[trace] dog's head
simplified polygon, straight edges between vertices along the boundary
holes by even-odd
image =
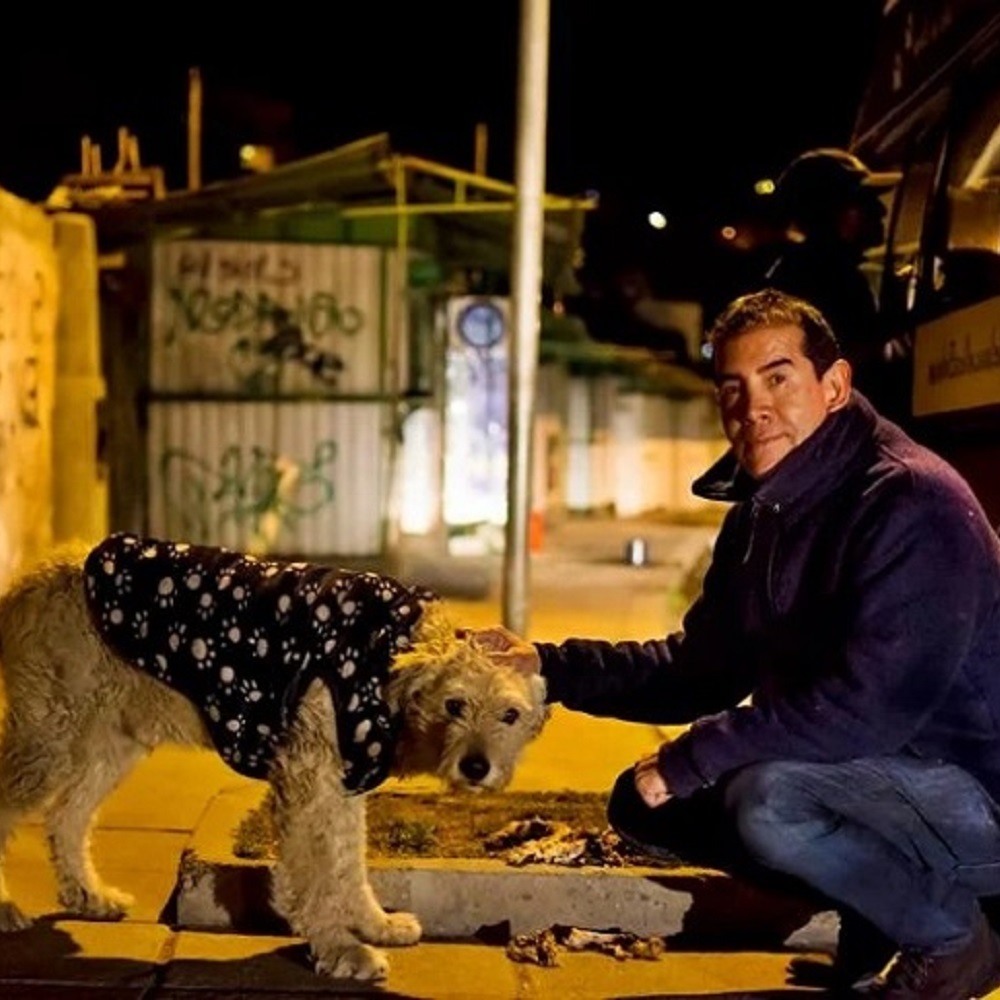
[[[473,641],[458,637],[454,626],[436,602],[427,606],[416,630],[412,649],[395,658],[388,690],[389,707],[400,718],[401,728],[396,764],[397,773],[433,773],[454,788],[469,790],[499,790],[509,783],[524,746],[539,734],[550,713],[545,701],[545,682],[541,677],[524,675],[491,659],[490,653],[477,647]]]

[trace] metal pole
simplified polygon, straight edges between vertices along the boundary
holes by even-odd
[[[513,324],[510,361],[509,458],[506,535],[502,589],[502,615],[505,626],[520,634],[527,635],[529,576],[528,530],[531,502],[532,446],[540,321],[548,59],[549,37],[549,0],[522,0],[520,15],[519,70],[517,102],[517,129],[512,276],[512,310]]]
[[[202,104],[203,103],[201,74],[198,68],[189,68],[188,94],[188,189],[194,191],[199,190],[201,186]]]

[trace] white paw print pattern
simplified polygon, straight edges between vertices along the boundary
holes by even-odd
[[[115,605],[106,605],[102,612],[102,620],[105,626],[117,627],[123,623],[125,617],[122,609]]]
[[[238,687],[239,695],[246,701],[250,703],[255,703],[261,701],[264,695],[255,679],[251,678],[240,678],[238,682]]]
[[[187,624],[183,622],[175,622],[168,631],[167,644],[170,650],[175,653],[179,651],[184,643],[187,630]]]
[[[224,694],[228,695],[232,695],[237,680],[235,671],[231,665],[223,665],[219,671],[219,685]]]
[[[155,602],[161,609],[170,609],[174,607],[177,599],[177,585],[174,579],[169,576],[164,576],[158,582],[156,587]]]
[[[362,602],[353,596],[345,596],[343,597],[338,597],[341,618],[346,626],[351,626],[360,615],[362,608]]]
[[[144,639],[148,638],[149,632],[149,612],[145,609],[141,609],[133,613],[132,622],[132,629],[135,636],[140,639]]]
[[[359,651],[354,647],[349,646],[344,649],[338,669],[339,675],[345,679],[352,677],[355,673],[357,669],[357,664],[359,657]]]
[[[287,622],[293,608],[293,602],[290,594],[281,594],[276,603],[276,615],[278,624],[283,624]]]
[[[243,637],[243,631],[239,619],[234,616],[229,616],[222,619],[221,624],[221,638],[232,645],[238,645]]]
[[[316,605],[310,619],[312,627],[318,634],[322,636],[330,633],[334,626],[334,614],[329,604],[325,601]]]
[[[132,592],[133,584],[133,575],[131,571],[126,568],[124,568],[113,574],[114,586],[120,594],[128,594]]]
[[[250,645],[253,656],[259,659],[263,659],[267,657],[270,651],[270,642],[268,631],[262,627],[257,627],[252,632],[250,638]]]
[[[250,599],[250,593],[246,584],[238,583],[233,586],[231,592],[232,600],[238,610],[243,611],[248,607]]]
[[[210,620],[214,615],[216,608],[216,600],[213,594],[208,591],[203,591],[198,598],[196,608],[196,614],[204,621]]]
[[[192,639],[190,646],[190,654],[199,670],[209,669],[214,665],[217,653],[215,639],[209,636],[205,637],[198,636]]]
[[[299,647],[298,641],[294,635],[289,635],[281,640],[281,659],[284,664],[289,664],[296,663],[302,659],[303,652]]]
[[[154,655],[153,664],[153,668],[157,677],[163,680],[168,680],[170,676],[169,665],[167,658],[161,653]]]

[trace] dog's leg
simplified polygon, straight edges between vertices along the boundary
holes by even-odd
[[[60,752],[56,741],[38,746],[23,737],[23,728],[16,723],[12,715],[7,716],[0,746],[0,863],[16,823],[27,813],[40,806],[52,792],[59,775],[64,774],[69,764],[67,756]],[[18,931],[31,926],[32,921],[11,899],[5,880],[0,871],[0,933]]]
[[[316,684],[305,697],[286,748],[279,756],[271,776],[275,825],[279,836],[279,857],[274,876],[275,907],[288,919],[294,932],[308,939],[319,971],[336,978],[383,979],[389,965],[384,953],[366,943],[400,945],[416,943],[422,930],[412,914],[386,914],[377,902],[367,879],[363,797],[346,797],[341,787],[339,761],[332,750],[333,715],[328,692]]]
[[[129,895],[103,883],[96,872],[90,855],[90,828],[98,806],[145,753],[147,749],[121,732],[95,727],[86,745],[85,754],[81,753],[64,783],[45,809],[50,853],[57,880],[59,904],[73,914],[100,920],[120,920],[133,901]]]
[[[0,869],[0,933],[4,933],[22,930],[31,926],[32,921],[11,899],[2,871]],[[18,811],[4,808],[0,805],[0,862],[1,862],[14,825],[19,815]]]

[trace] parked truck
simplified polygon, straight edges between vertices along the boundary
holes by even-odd
[[[1000,5],[994,0],[884,0],[881,41],[856,122],[850,148],[872,168],[898,170],[902,178],[892,198],[885,245],[870,262],[882,312],[891,330],[885,377],[902,381],[906,420],[913,435],[935,448],[960,469],[978,493],[993,523],[1000,526]]]

